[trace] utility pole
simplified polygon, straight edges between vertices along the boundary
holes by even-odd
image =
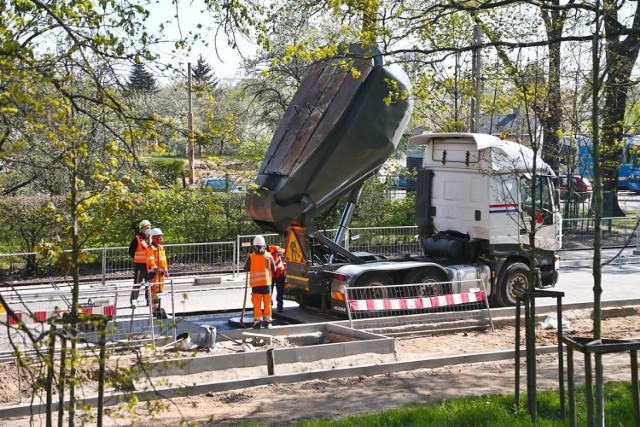
[[[481,41],[481,35],[479,26],[476,24],[473,31],[473,39],[474,47],[472,57],[472,70],[474,85],[474,96],[471,100],[471,107],[470,132],[479,132],[479,101],[481,90],[481,54],[480,56],[481,48],[480,49]]]
[[[188,78],[188,148],[187,152],[188,158],[188,167],[189,183],[192,184],[194,183],[194,127],[193,123],[192,100],[192,79],[191,64],[189,61],[187,70]]]

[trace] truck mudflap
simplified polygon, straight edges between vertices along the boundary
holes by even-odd
[[[345,55],[312,65],[299,87],[274,134],[254,186],[247,191],[245,205],[247,215],[264,230],[282,232],[294,221],[302,222],[323,210],[341,196],[358,187],[382,165],[395,149],[410,118],[413,103],[408,97],[410,90],[409,79],[398,65],[384,65],[378,50],[374,48],[364,50],[354,44]]]

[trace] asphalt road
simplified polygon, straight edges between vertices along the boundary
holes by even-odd
[[[640,210],[640,194],[632,193],[619,193],[618,195],[620,207],[626,211],[632,210],[636,211]]]
[[[176,313],[183,314],[212,312],[216,311],[239,312],[243,309],[243,299],[245,295],[244,273],[236,276],[230,275],[220,276],[220,284],[196,285],[193,277],[177,278],[173,279],[173,300],[171,296],[171,283],[167,282],[165,289],[166,295],[163,300],[162,305],[168,313]],[[549,290],[564,292],[563,304],[593,302],[594,279],[591,270],[593,256],[590,251],[568,251],[562,253],[561,269],[559,281],[556,287]],[[634,255],[632,250],[627,250],[612,263],[602,267],[602,301],[608,301],[636,299],[640,301],[640,255]],[[116,292],[118,300],[118,315],[130,316],[129,302],[130,284],[119,284]],[[312,314],[305,314],[294,301],[285,301],[285,314],[296,311],[303,322],[319,321],[319,317]],[[81,296],[93,291],[106,291],[105,287],[99,283],[94,285],[83,285],[80,292]],[[536,305],[547,305],[556,304],[555,298],[539,298]],[[247,292],[245,305],[246,311],[250,315],[252,305],[249,292]],[[610,260],[618,251],[611,250],[603,252],[603,260]]]
[[[175,311],[180,313],[201,312],[219,310],[241,310],[244,291],[244,275],[235,277],[228,275],[221,278],[222,282],[218,285],[200,288],[193,285],[193,279],[181,279],[176,285]],[[563,304],[593,302],[594,279],[591,266],[593,258],[592,251],[573,251],[563,253],[559,282],[555,287],[548,290],[564,292]],[[621,257],[609,264],[602,267],[602,301],[609,301],[635,299],[640,300],[640,255],[634,255],[632,250],[625,250]],[[608,250],[603,252],[603,262],[612,259],[619,252],[615,250]],[[555,298],[539,298],[537,305],[547,305],[556,304]],[[294,302],[285,300],[285,312],[298,305]],[[251,309],[250,295],[247,295],[246,308]]]
[[[162,306],[169,313],[176,313],[181,316],[224,311],[231,317],[239,317],[242,309],[245,292],[244,275],[238,276],[220,276],[220,284],[196,285],[193,277],[173,279],[173,293],[170,281],[166,286]],[[581,303],[590,307],[594,300],[594,279],[590,265],[593,256],[586,251],[565,253],[565,259],[561,264],[559,283],[550,290],[563,292],[563,306]],[[630,251],[626,251],[621,263],[613,263],[602,267],[602,290],[601,301],[625,301],[625,305],[632,304],[640,304],[640,255],[636,256]],[[114,283],[107,286],[96,284],[82,286],[80,294],[85,298],[93,292],[117,296],[117,315],[119,320],[128,322],[132,315],[129,300],[131,284],[121,284],[116,288]],[[317,323],[342,319],[309,309],[301,310],[294,301],[285,301],[284,313],[274,315],[275,319],[292,323]],[[556,306],[556,298],[541,297],[536,299],[536,306]],[[247,291],[244,320],[249,321],[252,317],[250,292]],[[47,294],[54,290],[41,291],[38,299],[47,301]],[[602,258],[612,257],[616,251],[607,251]],[[147,306],[136,310],[137,315],[142,315]],[[37,311],[37,307],[30,307],[33,312]],[[4,338],[0,333],[0,342]]]

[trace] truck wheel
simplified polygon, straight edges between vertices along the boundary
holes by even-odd
[[[404,288],[406,293],[410,293],[409,297],[421,297],[428,296],[445,295],[450,293],[450,284],[441,283],[450,281],[444,272],[434,269],[425,269],[423,270],[414,270],[407,275],[404,282],[410,284],[418,283],[425,284],[417,287],[408,287]]]
[[[513,293],[513,289],[528,289],[529,285],[529,267],[523,263],[517,262],[506,267],[504,272],[500,281],[497,298],[499,305],[504,307],[515,306],[517,301]]]
[[[390,291],[390,287],[394,284],[392,279],[387,274],[375,272],[377,273],[372,273],[366,274],[358,279],[355,283],[354,287],[366,289],[358,290],[358,299],[362,298],[365,299],[379,299],[388,298]]]

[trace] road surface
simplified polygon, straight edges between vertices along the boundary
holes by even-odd
[[[197,286],[192,285],[193,279],[187,279],[176,284],[176,313],[200,312],[222,310],[241,310],[244,291],[244,276],[232,276],[222,276],[221,284],[198,291]],[[593,302],[593,293],[594,281],[591,269],[591,265],[593,257],[591,251],[563,252],[559,282],[552,290],[564,292],[563,304]],[[615,262],[602,267],[602,301],[636,299],[640,300],[640,256],[635,256],[631,250],[625,250],[622,263]],[[603,261],[611,259],[619,251],[615,250],[608,250],[603,252]],[[542,305],[556,304],[555,299],[541,298],[537,304]],[[297,307],[297,303],[290,301],[285,301],[285,312],[292,307]],[[246,307],[249,311],[251,307],[250,295],[247,295]],[[187,299],[180,298],[182,291],[188,295]]]
[[[168,313],[177,313],[181,314],[223,311],[241,311],[243,307],[243,298],[245,294],[244,274],[235,276],[231,275],[221,275],[219,284],[196,285],[193,277],[177,278],[173,279],[173,302],[170,297],[171,286],[168,281],[164,290],[168,294],[163,300],[162,305]],[[592,302],[594,281],[591,271],[592,255],[590,251],[572,252],[562,252],[562,258],[559,282],[556,287],[551,290],[564,292],[563,304]],[[626,250],[620,264],[616,261],[602,268],[602,301],[635,299],[640,300],[640,255],[633,255],[633,250]],[[115,288],[115,284],[82,285],[80,295],[85,295],[91,292],[117,288],[118,315],[126,316],[130,314],[129,305],[130,283],[121,283]],[[298,307],[295,302],[285,300],[284,313]],[[541,298],[536,305],[547,305],[556,303],[554,298]],[[603,260],[608,260],[616,254],[618,250],[608,250],[603,253]],[[252,305],[249,291],[246,296],[245,308],[250,315]]]

